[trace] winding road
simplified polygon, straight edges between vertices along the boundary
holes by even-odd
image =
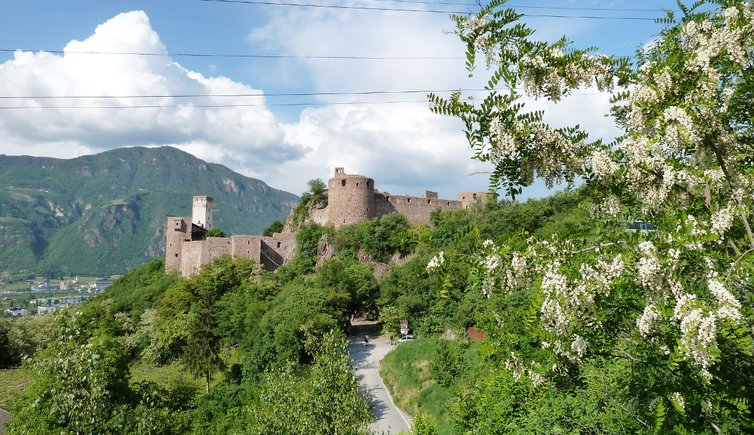
[[[390,396],[384,383],[379,374],[380,361],[394,348],[382,337],[370,340],[368,345],[359,339],[353,339],[348,349],[356,369],[355,374],[360,380],[362,392],[371,395],[375,420],[370,426],[371,431],[380,434],[397,434],[402,432],[409,433],[411,428],[410,423],[410,418],[397,407]]]

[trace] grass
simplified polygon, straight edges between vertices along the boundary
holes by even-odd
[[[123,198],[119,198],[113,200],[108,203],[103,204],[99,207],[102,208],[106,208],[119,205],[124,205],[129,204],[127,200]]]
[[[140,361],[138,361],[131,366],[131,382],[152,382],[172,391],[178,385],[189,385],[195,387],[196,391],[200,394],[204,392],[206,387],[204,378],[193,376],[185,365],[176,361],[170,363],[162,366],[156,366]],[[229,365],[239,361],[236,349],[234,349],[230,351],[226,350],[223,355],[226,364]],[[225,380],[225,373],[219,370],[212,375],[210,386],[212,387]]]
[[[28,224],[30,220],[15,217],[7,216],[0,216],[0,223],[11,223]]]
[[[383,359],[380,370],[380,374],[398,406],[413,416],[423,413],[431,415],[436,419],[440,435],[452,433],[449,423],[446,419],[446,405],[450,396],[450,389],[437,384],[432,378],[429,368],[430,363],[435,354],[437,346],[437,339],[419,339],[401,344]]]
[[[19,192],[20,189],[13,189],[15,190],[9,192],[11,197],[16,200],[28,202],[32,202],[32,204],[35,200],[32,196],[24,193]],[[35,193],[39,193],[38,192],[32,189],[25,189],[23,190],[31,191]]]
[[[175,386],[188,384],[195,387],[197,391],[204,391],[204,380],[194,377],[184,365],[178,362],[174,362],[169,364],[161,366],[155,366],[144,363],[137,363],[131,367],[131,382],[142,382],[144,381],[153,382],[167,389],[173,389]]]
[[[25,368],[18,368],[14,369],[8,369],[0,370],[0,408],[7,409],[9,404],[13,398],[23,393],[27,388],[30,381],[30,376]]]

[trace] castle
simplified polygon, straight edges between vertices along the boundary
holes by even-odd
[[[289,231],[268,236],[252,235],[235,235],[228,237],[205,237],[207,230],[212,227],[212,198],[207,196],[193,196],[192,217],[169,217],[167,221],[165,246],[166,258],[165,268],[167,272],[180,271],[185,278],[199,271],[203,265],[222,255],[249,258],[269,270],[274,270],[291,260],[296,250],[295,232]],[[335,168],[335,174],[328,182],[328,205],[323,208],[311,210],[308,220],[323,225],[332,225],[336,228],[397,212],[403,214],[411,223],[428,225],[431,211],[437,210],[456,210],[467,208],[476,202],[485,200],[489,192],[458,192],[456,200],[439,199],[437,192],[427,191],[423,197],[392,195],[375,191],[373,179],[360,175],[345,173],[344,168]]]

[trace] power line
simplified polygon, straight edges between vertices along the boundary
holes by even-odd
[[[13,53],[17,51],[34,52],[45,52],[60,55],[74,54],[91,55],[121,55],[155,57],[195,57],[218,58],[249,58],[272,59],[314,59],[337,60],[453,60],[464,59],[464,57],[458,56],[359,56],[337,55],[289,55],[269,54],[205,53],[193,53],[189,52],[169,53],[141,52],[82,51],[50,50],[44,49],[0,48],[0,52]]]
[[[334,96],[357,96],[422,94],[435,93],[440,94],[458,92],[474,92],[507,91],[508,88],[487,89],[481,88],[457,88],[455,89],[418,89],[396,90],[358,91],[323,91],[319,92],[261,93],[207,94],[165,94],[121,95],[30,95],[23,96],[0,95],[0,100],[62,100],[69,99],[73,100],[90,99],[97,100],[163,98],[174,98],[178,99],[189,98],[247,98],[286,97],[311,97]],[[572,95],[595,95],[595,91],[588,93],[578,93]]]
[[[506,3],[505,6],[514,9],[528,9],[551,10],[568,10],[591,11],[627,12],[664,12],[663,9],[656,8],[652,9],[646,8],[615,8],[593,7],[580,7],[558,6],[515,5],[517,4]],[[441,5],[464,6],[478,6],[478,4],[473,2],[454,2],[423,0],[370,0],[377,2],[416,4]]]
[[[342,5],[330,5],[294,2],[280,2],[264,0],[197,0],[203,2],[216,3],[258,5],[271,6],[306,7],[310,8],[333,9],[353,10],[374,11],[406,12],[417,13],[431,13],[454,14],[469,14],[470,11],[437,10],[423,9],[414,9],[368,6]]]
[[[158,104],[116,105],[58,106],[0,106],[0,110],[73,110],[96,109],[148,109],[171,108],[194,108],[207,109],[230,108],[273,107],[308,107],[338,105],[371,105],[421,103],[429,103],[429,99],[422,99],[420,100],[398,100],[376,101],[346,101],[324,102],[298,102],[276,103],[255,103],[233,104],[194,104],[190,103],[182,104]],[[596,95],[596,92],[571,93],[569,96],[585,96]]]
[[[173,104],[169,104],[114,106],[0,106],[0,110],[31,110],[35,109],[50,110],[68,110],[91,109],[139,109],[162,108],[183,108],[187,107],[196,108],[230,108],[253,107],[261,107],[276,106],[280,107],[291,106],[317,106],[332,105],[385,104],[414,103],[424,103],[429,101],[425,99],[423,100],[370,101],[352,101],[330,102],[302,102],[280,103],[258,104],[225,104],[209,105],[203,104],[199,105],[193,104],[185,104],[181,105]]]
[[[171,94],[161,95],[157,94],[143,95],[50,95],[24,96],[14,96],[6,95],[0,96],[0,100],[17,99],[119,99],[152,98],[232,98],[255,97],[292,97],[315,96],[351,96],[380,95],[442,93],[447,93],[459,91],[464,92],[482,92],[488,90],[480,88],[476,89],[470,88],[468,89],[423,89],[366,91],[335,91],[313,92],[271,93],[247,93],[225,94]]]
[[[346,5],[330,5],[306,3],[294,2],[279,2],[264,0],[197,0],[202,2],[215,3],[278,6],[301,7],[328,9],[361,10],[368,11],[381,11],[423,13],[462,14],[470,14],[470,11],[439,10],[429,9],[414,9],[383,7]],[[551,14],[525,14],[529,17],[571,19],[616,20],[649,21],[655,21],[657,18],[650,17],[612,16],[590,15],[573,15]]]

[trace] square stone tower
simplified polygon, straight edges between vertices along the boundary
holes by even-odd
[[[201,196],[193,196],[192,219],[192,223],[205,229],[211,228],[213,224],[213,209],[212,211],[213,198],[209,196],[203,195]]]

